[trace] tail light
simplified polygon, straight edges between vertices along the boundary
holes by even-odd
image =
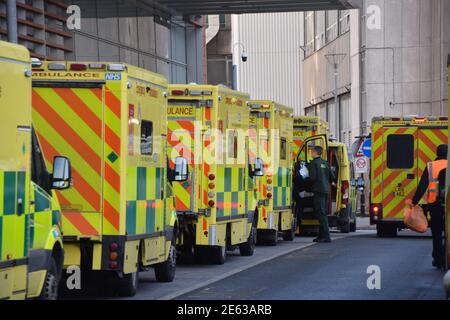
[[[118,253],[119,246],[116,242],[112,242],[109,246],[109,263],[110,269],[114,270],[118,268],[118,261],[117,261],[119,256]]]
[[[110,258],[109,256],[110,261],[116,261],[118,258],[118,253],[116,252],[110,252]]]
[[[117,243],[113,242],[112,242],[109,247],[110,251],[117,251],[119,246],[118,245]]]
[[[185,95],[185,90],[181,90],[175,89],[177,90],[172,90],[172,92],[171,92],[173,96],[180,96]]]
[[[371,221],[377,221],[382,219],[382,205],[380,204],[371,204],[370,209],[370,217]]]
[[[349,195],[349,182],[347,181],[343,181],[342,184],[341,188],[342,198],[342,203],[346,205],[347,203],[348,205]]]

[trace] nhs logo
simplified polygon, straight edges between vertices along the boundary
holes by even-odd
[[[121,80],[121,74],[119,73],[106,73],[105,76],[105,80],[108,81],[116,81]]]

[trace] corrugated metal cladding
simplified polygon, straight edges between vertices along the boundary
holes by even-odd
[[[291,12],[289,13],[278,13],[248,14],[240,15],[235,19],[237,26],[233,26],[237,38],[233,39],[233,43],[241,42],[248,54],[248,61],[244,63],[240,58],[241,50],[239,50],[238,75],[238,89],[250,93],[253,99],[270,99],[294,108],[296,114],[302,114],[303,110],[302,105],[301,92],[302,84],[301,61],[303,54],[300,48],[303,42],[303,12]],[[236,51],[241,46],[235,46]]]

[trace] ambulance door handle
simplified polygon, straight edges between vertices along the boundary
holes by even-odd
[[[17,215],[20,216],[21,216],[23,212],[22,213],[23,207],[23,200],[22,198],[18,198],[17,203]]]
[[[415,179],[415,174],[411,173],[408,173],[407,175],[407,179],[411,180]]]

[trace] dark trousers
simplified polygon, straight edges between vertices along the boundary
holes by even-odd
[[[319,229],[319,238],[330,239],[329,227],[328,222],[328,201],[329,195],[324,193],[319,193],[315,192],[313,201],[314,209],[316,215],[318,219],[320,224]]]
[[[441,204],[437,203],[427,204],[426,208],[428,209],[431,218],[430,225],[432,233],[433,249],[432,256],[435,262],[437,267],[444,267],[445,252],[444,235],[443,237],[444,229],[444,216],[445,212],[444,208]]]

